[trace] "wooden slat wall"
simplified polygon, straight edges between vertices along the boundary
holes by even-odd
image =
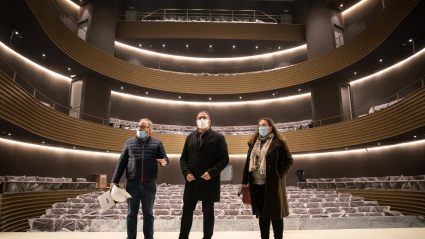
[[[49,108],[43,105],[22,89],[0,70],[0,117],[16,125],[40,136],[70,144],[106,150],[121,151],[124,143],[128,138],[134,137],[134,131],[110,127],[73,118]],[[425,86],[414,93],[392,106],[367,116],[351,120],[315,128],[282,133],[286,137],[289,148],[293,153],[345,147],[389,138],[420,127],[425,126]],[[186,135],[159,134],[152,134],[163,142],[166,152],[170,154],[181,154]],[[226,136],[230,154],[247,154],[247,143],[249,136]]]
[[[383,42],[420,0],[398,1],[391,1],[380,16],[363,32],[345,45],[328,53],[305,62],[279,70],[248,75],[207,77],[203,76],[182,75],[169,72],[163,72],[152,69],[134,65],[116,58],[101,51],[82,40],[67,28],[54,13],[47,0],[26,0],[44,30],[50,39],[64,52],[81,64],[95,71],[112,78],[135,85],[164,91],[199,94],[232,94],[258,92],[287,87],[303,83],[317,79],[342,69],[356,62],[368,54]]]
[[[364,197],[365,201],[378,201],[380,206],[391,206],[391,210],[400,212],[407,215],[425,216],[425,192],[401,191],[389,191],[367,190],[339,190],[336,192],[343,193],[349,193],[353,195],[353,196]]]
[[[234,39],[257,40],[299,41],[305,41],[306,39],[304,25],[269,24],[218,23],[200,22],[153,22],[131,21],[118,21],[116,29],[116,38],[164,38],[207,39]]]
[[[66,202],[68,198],[74,198],[79,195],[93,192],[94,190],[77,190],[75,191],[61,191],[39,192],[18,193],[12,194],[0,194],[0,209],[1,213],[0,224],[0,232],[14,232],[23,231],[30,228],[29,227],[28,219],[39,217],[44,214],[46,209],[50,209],[55,202]]]

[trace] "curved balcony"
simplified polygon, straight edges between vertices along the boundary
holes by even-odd
[[[368,54],[383,42],[389,35],[416,5],[420,1],[416,0],[407,2],[391,1],[373,23],[359,35],[348,43],[335,50],[301,63],[277,70],[232,76],[216,76],[212,78],[198,75],[178,74],[171,72],[161,71],[134,65],[109,55],[86,43],[71,32],[58,18],[47,1],[36,0],[27,2],[42,27],[51,40],[63,51],[79,63],[95,71],[112,78],[128,83],[148,88],[166,91],[197,94],[230,94],[258,92],[287,87],[311,81],[341,70],[359,60]],[[148,83],[144,79],[150,79]]]
[[[73,118],[46,106],[29,94],[20,86],[14,82],[13,78],[0,71],[0,117],[36,135],[61,142],[91,148],[116,151],[120,151],[125,141],[135,135],[133,131],[110,127]],[[323,150],[345,147],[352,145],[356,145],[392,137],[420,127],[425,126],[425,87],[422,79],[418,79],[422,81],[422,86],[398,103],[367,116],[306,130],[293,131],[281,133],[286,137],[289,147],[293,153]],[[163,141],[167,154],[180,154],[186,135],[158,134],[153,134],[153,136]],[[230,154],[245,154],[247,150],[247,142],[250,135],[230,135],[226,137]]]

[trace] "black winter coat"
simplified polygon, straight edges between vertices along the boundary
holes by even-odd
[[[168,166],[169,160],[164,149],[162,142],[156,138],[150,137],[144,142],[136,137],[127,140],[120,156],[119,161],[112,179],[111,182],[114,183],[119,183],[121,177],[125,169],[127,181],[138,182],[155,180],[157,178],[158,166],[159,162],[155,159],[162,159],[166,160]]]
[[[286,142],[274,137],[270,145],[266,154],[266,173],[265,194],[263,210],[261,216],[257,208],[257,201],[256,203],[253,187],[253,181],[252,172],[249,172],[249,165],[250,157],[253,146],[249,144],[249,148],[243,174],[242,184],[249,184],[251,195],[251,201],[253,214],[259,217],[275,219],[280,219],[289,215],[289,211],[286,194],[286,175],[293,165],[293,158],[287,146]]]
[[[202,144],[198,147],[197,135],[196,131],[187,136],[180,160],[181,170],[186,181],[183,199],[188,200],[218,202],[220,201],[220,173],[229,164],[229,158],[227,144],[223,135],[210,129],[209,131],[202,136]],[[207,171],[211,178],[212,179],[206,180],[200,177]],[[191,182],[187,181],[187,174],[192,174],[195,178],[195,180]]]

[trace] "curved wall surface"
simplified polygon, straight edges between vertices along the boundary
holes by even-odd
[[[117,38],[183,38],[188,39],[192,38],[197,39],[232,39],[255,40],[267,40],[290,41],[305,41],[305,32],[304,25],[271,24],[239,23],[225,23],[203,22],[171,22],[127,21],[118,21],[116,35]]]
[[[65,106],[68,105],[71,78],[65,77],[49,70],[20,55],[1,42],[0,43],[0,69],[6,72],[9,76],[13,76],[13,71],[17,71],[16,81],[32,94],[33,93],[31,85],[41,93],[52,100]],[[39,99],[47,103],[52,104],[51,102],[41,97]],[[29,82],[29,84],[25,82],[23,79]]]
[[[309,93],[296,96],[286,97],[270,100],[249,102],[221,103],[204,103],[158,100],[147,98],[112,92],[111,101],[111,118],[116,118],[126,120],[137,121],[142,118],[148,118],[157,124],[180,125],[194,125],[197,113],[203,110],[209,111],[212,122],[212,126],[230,126],[253,125],[257,124],[258,119],[264,117],[269,117],[273,119],[275,123],[279,123],[292,122],[311,119],[312,115],[311,106],[311,98]]]
[[[278,70],[255,74],[232,76],[216,76],[212,82],[210,77],[184,75],[167,72],[163,72],[134,65],[115,58],[99,50],[80,39],[59,20],[47,1],[35,0],[27,2],[44,30],[51,40],[63,51],[82,65],[107,76],[124,82],[154,89],[175,92],[202,94],[231,94],[257,92],[286,87],[308,82],[330,74],[346,67],[357,61],[368,54],[386,39],[389,35],[417,4],[420,0],[414,0],[406,2],[398,1],[391,1],[382,13],[376,18],[374,22],[352,41],[326,54],[296,65]],[[149,83],[145,79],[149,79]]]
[[[304,169],[306,178],[376,177],[389,176],[408,176],[425,174],[425,161],[421,159],[425,156],[425,140],[396,145],[340,152],[317,154],[293,155],[294,165],[287,175],[287,186],[295,186],[297,182],[295,171],[300,168]],[[110,182],[119,159],[119,154],[111,154],[95,152],[87,152],[75,150],[66,150],[0,139],[0,150],[3,154],[2,158],[5,166],[0,168],[0,175],[17,175],[58,177],[77,178],[85,178],[93,181],[93,174],[107,174],[108,182]],[[185,181],[181,172],[179,161],[180,155],[169,155],[170,163],[165,167],[159,167],[157,183],[185,184]],[[233,180],[223,183],[241,184],[242,180],[242,174],[246,159],[246,155],[230,155],[230,162],[233,167]],[[121,179],[122,183],[126,182],[125,175]],[[400,158],[405,160],[400,164]]]
[[[369,76],[350,82],[353,98],[353,103],[356,117],[368,113],[371,106],[374,105],[384,104],[397,99],[397,97],[393,95],[400,91],[399,98],[403,98],[415,90],[421,87],[421,80],[411,85],[415,81],[420,78],[425,76],[425,69],[423,66],[425,63],[425,49],[422,49],[421,51],[394,65]]]
[[[134,136],[134,131],[105,126],[73,118],[45,106],[36,100],[18,86],[8,76],[0,73],[0,117],[22,128],[40,136],[65,143],[104,150],[120,151],[123,144],[127,139]],[[286,137],[288,145],[293,152],[304,152],[346,147],[388,138],[425,126],[425,86],[398,103],[365,117],[305,130],[300,130],[281,133]],[[180,153],[186,136],[180,135],[154,134],[152,135],[162,140],[168,153]],[[230,154],[245,154],[247,149],[247,143],[249,136],[226,136]]]
[[[244,57],[224,58],[208,58],[192,57],[178,56],[153,52],[136,48],[116,41],[115,44],[115,49],[119,51],[114,52],[115,56],[118,58],[137,65],[153,68],[157,68],[161,66],[158,62],[162,64],[162,68],[166,64],[175,66],[183,66],[190,69],[190,72],[208,72],[209,68],[227,70],[232,73],[236,73],[238,67],[238,72],[260,70],[262,65],[273,66],[273,68],[290,66],[287,59],[297,56],[298,60],[307,60],[307,54],[301,55],[307,51],[307,45],[303,45],[296,47],[272,53]],[[182,71],[182,68],[179,69],[176,67],[176,71]]]

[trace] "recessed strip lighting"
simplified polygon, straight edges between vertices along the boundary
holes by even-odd
[[[366,0],[361,0],[361,1],[354,5],[348,9],[342,12],[342,14],[348,13],[350,11],[354,9],[361,4],[367,2]]]
[[[73,5],[75,7],[80,8],[80,6],[76,4],[71,0],[68,0],[69,4],[70,2],[72,6]],[[80,1],[81,3],[81,0]]]
[[[45,68],[37,64],[21,55],[11,49],[0,41],[0,50],[4,50],[23,60],[28,63],[46,72],[47,73],[68,81],[71,82],[72,80],[73,79],[64,76],[52,71]]]
[[[188,60],[207,61],[211,62],[218,61],[236,61],[250,59],[267,58],[265,57],[277,56],[281,54],[284,54],[303,49],[307,52],[307,46],[306,44],[296,47],[289,49],[284,50],[271,53],[263,54],[252,56],[241,57],[223,58],[203,58],[191,57],[172,55],[150,51],[134,47],[115,41],[115,44],[118,46],[124,47],[134,51],[152,55],[156,56],[174,58],[174,59],[183,60]],[[212,45],[209,46],[212,48]]]
[[[111,91],[112,94],[120,95],[126,97],[130,97],[142,100],[158,102],[174,104],[180,104],[201,105],[228,105],[249,104],[256,104],[270,102],[274,101],[287,100],[310,96],[310,93],[307,93],[291,96],[277,98],[261,100],[244,101],[232,102],[196,102],[184,101],[172,100],[158,99],[133,95],[114,91]],[[207,98],[211,101],[213,99],[211,98]]]
[[[0,138],[0,143],[8,143],[15,144],[37,148],[53,149],[66,152],[75,153],[75,152],[84,154],[107,155],[117,157],[121,154],[116,153],[112,153],[98,152],[79,150],[68,149],[64,148],[47,146],[21,142],[17,141]],[[322,156],[340,154],[345,154],[359,152],[365,152],[367,149],[357,149],[355,150],[349,150],[330,152],[315,153],[307,154],[291,154],[295,157],[315,156],[324,155]],[[396,144],[392,145],[375,147],[367,148],[369,150],[384,150],[390,148],[410,146],[416,145],[425,144],[425,140],[419,140],[417,141],[409,142]],[[237,157],[246,157],[246,154],[231,154],[228,156]],[[167,156],[172,157],[180,157],[180,154],[167,154]]]
[[[378,75],[388,71],[394,68],[402,65],[413,59],[418,55],[425,53],[425,48],[415,54],[404,60],[383,70],[368,76],[362,78],[354,81],[351,81],[350,84],[358,82]]]

